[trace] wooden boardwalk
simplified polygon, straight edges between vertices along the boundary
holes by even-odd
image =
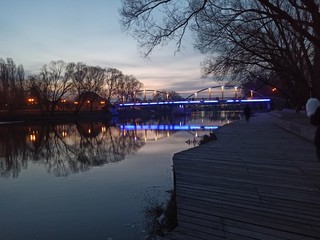
[[[274,125],[271,118],[268,114],[261,114],[251,119],[249,123],[243,121],[235,122],[216,131],[218,140],[192,149],[175,154],[173,158],[176,177],[176,185],[178,220],[178,227],[165,238],[186,240],[201,239],[209,240],[222,239],[242,240],[247,239],[288,239],[293,240],[320,239],[320,164],[316,157],[315,149],[311,141],[301,138]]]

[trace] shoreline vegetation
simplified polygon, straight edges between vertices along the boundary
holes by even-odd
[[[175,189],[166,192],[169,194],[169,199],[162,203],[156,202],[158,201],[153,202],[144,210],[144,214],[147,220],[147,225],[146,223],[147,231],[147,235],[144,239],[151,240],[155,240],[164,237],[169,233],[173,231],[177,226],[177,214],[176,197],[176,193]]]
[[[0,111],[0,123],[29,122],[41,122],[45,121],[56,122],[64,122],[87,121],[110,121],[114,117],[120,120],[127,119],[141,119],[146,120],[154,117],[169,116],[173,116],[178,115],[170,111],[150,112],[147,108],[146,110],[140,109],[131,109],[127,110],[123,110],[113,114],[111,111],[105,110],[81,111],[77,113],[73,111],[68,111],[64,110],[60,111],[56,111],[52,114],[51,112],[42,112],[39,110],[22,110],[10,112],[6,111]]]
[[[62,121],[66,122],[77,121],[88,121],[103,120],[107,121],[111,119],[113,115],[108,111],[104,111],[98,110],[96,111],[85,111],[75,114],[74,111],[60,111],[62,112],[57,111],[52,114],[48,112],[42,113],[39,111],[16,111],[11,113],[5,112],[0,112],[0,123],[3,122],[7,123],[14,122],[28,122],[51,121]]]

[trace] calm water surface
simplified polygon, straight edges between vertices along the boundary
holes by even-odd
[[[209,113],[202,112],[185,118],[173,119],[166,118],[149,121],[145,123],[129,121],[114,124],[99,122],[90,122],[67,124],[5,124],[0,125],[0,227],[1,239],[5,240],[28,239],[54,240],[75,239],[100,239],[111,240],[144,239],[148,232],[144,210],[156,202],[163,203],[168,197],[166,191],[172,190],[172,156],[176,152],[193,147],[202,135],[209,132],[211,126],[221,126],[239,118],[241,114],[231,112]]]

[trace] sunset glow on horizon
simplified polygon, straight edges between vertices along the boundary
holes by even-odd
[[[41,67],[51,61],[60,60],[67,62],[83,62],[89,65],[99,66],[105,68],[116,68],[127,75],[133,75],[149,89],[164,90],[180,92],[192,92],[215,84],[212,79],[202,79],[200,65],[203,56],[194,50],[192,44],[192,39],[186,39],[181,53],[175,54],[172,45],[161,49],[156,49],[151,56],[150,60],[143,59],[137,50],[137,42],[127,33],[122,31],[119,22],[120,18],[118,11],[121,6],[121,0],[98,0],[92,1],[88,0],[70,1],[58,0],[54,1],[46,0],[35,0],[31,2],[23,0],[3,1],[1,6],[0,27],[1,34],[0,43],[0,59],[12,58],[16,64],[23,64],[27,76],[31,73],[38,73]]]

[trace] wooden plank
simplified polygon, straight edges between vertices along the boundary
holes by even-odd
[[[238,222],[245,226],[248,224],[253,225],[262,226],[266,228],[274,229],[299,235],[308,235],[312,237],[320,236],[320,229],[315,226],[315,222],[310,224],[311,221],[304,221],[306,220],[299,221],[299,219],[281,216],[279,217],[275,214],[265,214],[262,212],[258,215],[255,211],[238,210],[235,213],[235,208],[231,208],[223,206],[217,207],[209,207],[206,209],[202,206],[196,206],[186,209],[187,206],[183,205],[178,209],[179,213],[179,216],[186,215],[195,222],[200,218],[209,222],[207,225],[208,227],[214,219],[221,219],[220,221],[224,227],[229,224],[225,221],[228,220]],[[182,220],[181,225],[185,224]]]
[[[218,140],[202,146],[175,154],[173,158],[175,174],[179,231],[174,232],[176,239],[184,239],[183,236],[192,237],[196,239],[214,239],[218,237],[222,239],[312,239],[319,239],[320,233],[320,165],[315,155],[314,147],[310,141],[294,136],[286,131],[276,128],[269,120],[267,115],[253,119],[249,124],[241,121],[222,128],[217,132]],[[299,134],[309,134],[310,132],[301,128]],[[183,229],[184,233],[177,233]],[[296,126],[290,125],[291,128]]]

